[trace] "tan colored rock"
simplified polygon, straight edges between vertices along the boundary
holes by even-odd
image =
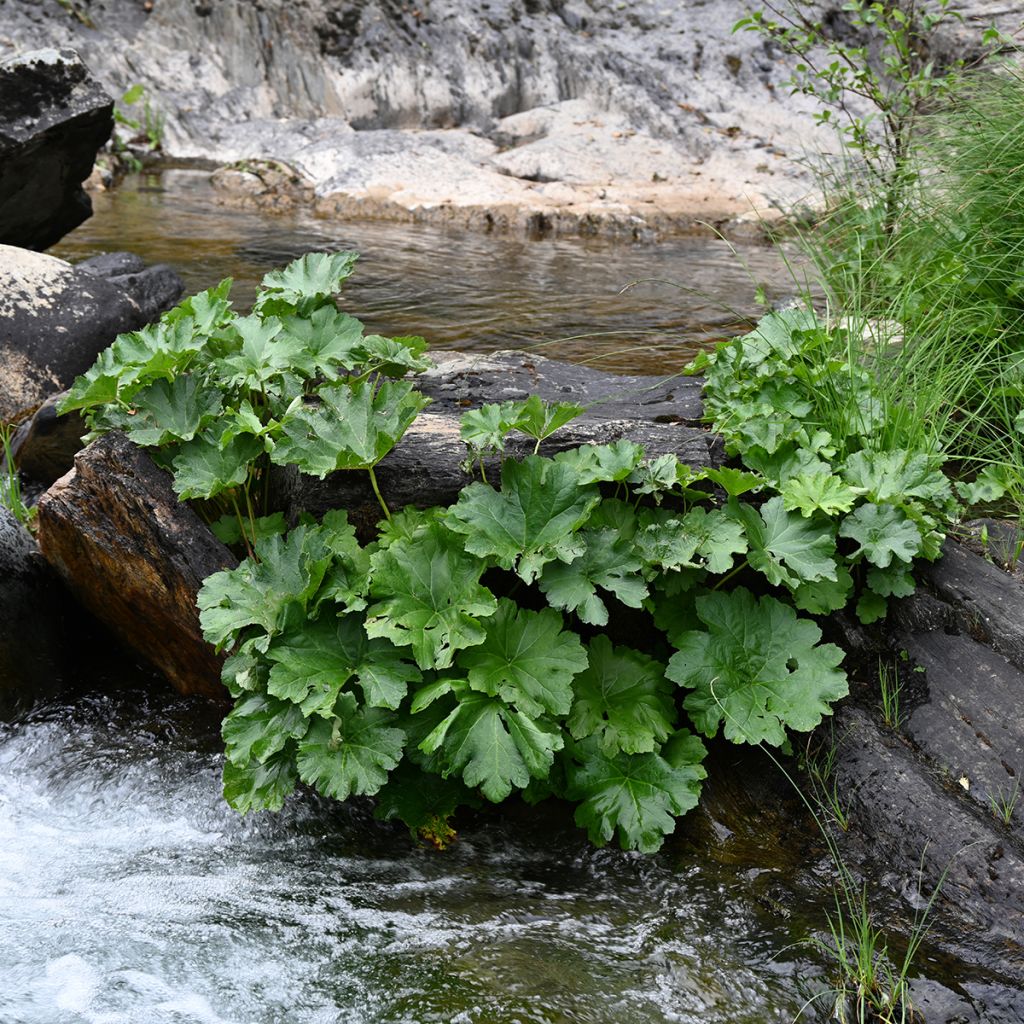
[[[158,669],[180,693],[224,697],[220,678],[220,659],[202,638],[195,599],[203,580],[217,570],[235,565],[237,561],[190,508],[179,502],[172,489],[170,477],[121,433],[104,436],[77,455],[74,469],[59,480],[38,500],[38,541],[44,557],[65,580],[76,597],[118,636]]]

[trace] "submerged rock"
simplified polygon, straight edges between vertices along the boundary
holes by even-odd
[[[38,501],[38,533],[41,552],[83,604],[120,639],[157,667],[181,693],[224,696],[219,677],[220,659],[202,639],[195,598],[203,579],[217,570],[235,565],[236,560],[189,507],[178,502],[168,474],[156,467],[150,458],[122,435],[114,433],[97,440],[76,457],[74,470],[56,483]]]
[[[81,185],[91,174],[97,151],[105,144],[113,127],[113,102],[73,50],[44,49],[25,53],[0,63],[0,243],[44,250],[92,215],[91,201]]]
[[[172,306],[184,289],[178,276],[166,266],[102,277],[51,256],[0,244],[0,422],[18,421],[55,393],[65,389],[94,362],[96,356],[122,332],[138,329]]]

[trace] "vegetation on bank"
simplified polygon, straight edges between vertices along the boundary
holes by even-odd
[[[272,507],[271,466],[288,466],[319,478],[338,470],[366,472],[379,498],[374,469],[428,404],[409,377],[428,367],[423,339],[367,336],[359,322],[336,309],[334,296],[355,265],[354,253],[311,254],[266,277],[249,316],[231,310],[228,282],[190,299],[150,327],[120,338],[74,386],[63,408],[84,410],[93,434],[120,428],[171,471],[180,497],[194,501],[220,536],[247,555],[238,568],[208,578],[199,599],[205,637],[228,655],[223,677],[237,704],[225,722],[225,795],[237,809],[278,808],[300,779],[334,798],[377,795],[379,812],[442,840],[455,808],[481,800],[565,798],[594,841],[652,852],[699,797],[705,736],[785,748],[788,730],[812,730],[848,690],[839,652],[808,616],[854,605],[865,622],[882,615],[888,597],[912,591],[912,561],[937,557],[954,497],[935,452],[872,446],[878,400],[871,374],[821,354],[838,336],[809,312],[772,313],[752,332],[701,358],[709,418],[739,465],[694,469],[671,455],[650,459],[630,441],[571,449],[549,459],[537,454],[541,442],[584,410],[533,399],[471,409],[461,423],[469,464],[481,472],[450,508],[389,510],[383,502],[378,534],[362,544],[341,510],[288,528]],[[505,457],[506,439],[516,432],[535,439],[534,455]],[[484,475],[488,459],[501,463],[495,480]]]

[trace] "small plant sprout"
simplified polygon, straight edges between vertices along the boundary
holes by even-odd
[[[995,817],[1007,826],[1011,823],[1020,794],[1020,782],[1017,778],[1011,787],[1005,788],[999,787],[989,797],[990,806]]]
[[[0,423],[0,506],[7,508],[20,523],[27,525],[32,518],[34,510],[25,503],[22,493],[19,474],[13,456],[11,444],[14,429],[12,426]]]
[[[903,713],[901,709],[901,694],[904,686],[899,680],[899,671],[897,666],[880,658],[878,664],[878,674],[881,700],[879,707],[884,724],[891,729],[898,730],[903,722]]]

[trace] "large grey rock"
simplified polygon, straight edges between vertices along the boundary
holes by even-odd
[[[54,257],[0,244],[0,422],[19,420],[55,393],[65,389],[92,364],[98,353],[123,332],[137,329],[153,319],[180,295],[182,286],[176,274],[166,268],[155,267],[141,273],[129,273],[106,279],[90,274]]]
[[[113,126],[113,102],[73,50],[44,49],[25,53],[0,63],[0,243],[42,250],[49,247],[91,215],[91,203],[81,184],[91,173],[97,151],[106,143]]]

